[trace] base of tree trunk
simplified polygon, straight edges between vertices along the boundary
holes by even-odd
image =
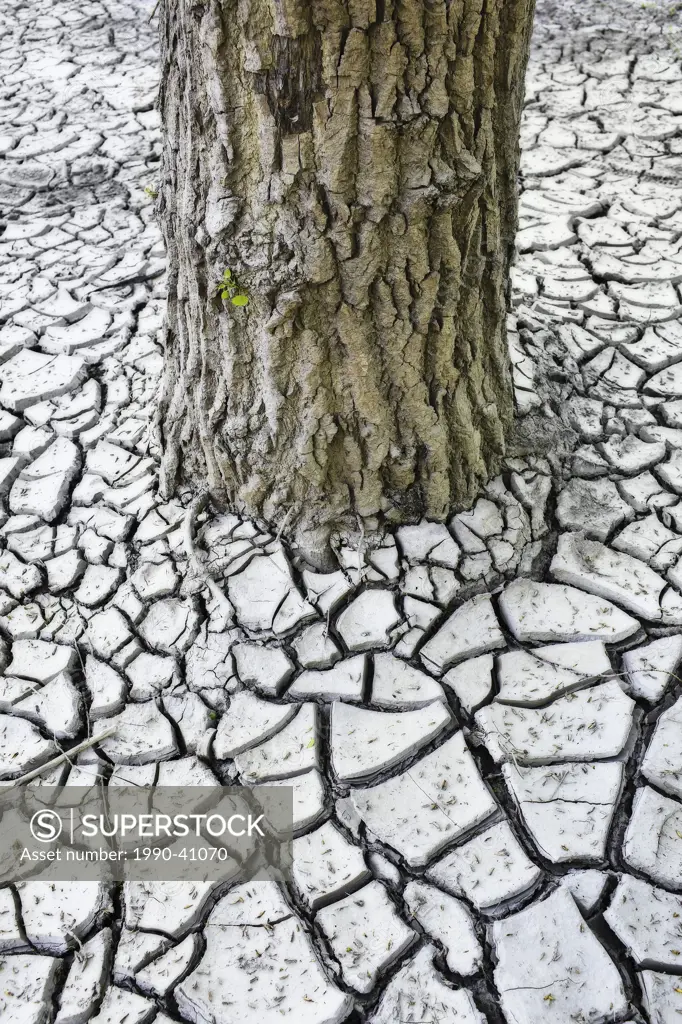
[[[206,3],[178,0],[161,6],[164,71],[160,102],[166,132],[160,205],[168,249],[169,279],[164,384],[159,414],[163,447],[162,488],[168,494],[181,482],[210,493],[214,502],[279,528],[298,542],[307,558],[322,563],[333,532],[365,532],[422,518],[440,520],[469,505],[499,464],[514,411],[505,330],[508,273],[515,234],[519,123],[533,0],[489,0],[304,3],[294,0]]]

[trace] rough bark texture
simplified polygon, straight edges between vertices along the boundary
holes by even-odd
[[[169,280],[166,376],[160,415],[165,450],[163,484],[167,492],[180,480],[209,488],[215,499],[248,514],[314,537],[331,528],[445,517],[451,509],[465,507],[498,463],[513,414],[505,338],[506,289],[516,223],[517,141],[534,0],[165,0],[161,3],[163,68],[160,104],[166,135],[160,203],[168,248]],[[224,269],[234,272],[250,303],[240,309],[216,294]]]

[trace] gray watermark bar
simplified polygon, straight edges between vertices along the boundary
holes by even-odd
[[[0,792],[0,884],[31,879],[58,881],[192,881],[241,882],[261,879],[285,881],[290,880],[293,809],[293,789],[287,786],[229,787],[110,786],[97,784],[89,787],[67,786],[28,786]]]

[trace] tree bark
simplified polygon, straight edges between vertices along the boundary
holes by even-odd
[[[519,126],[534,0],[163,0],[161,5],[162,77],[160,103],[165,139],[159,203],[168,251],[168,307],[164,384],[159,416],[164,448],[162,487],[168,494],[180,481],[209,489],[215,500],[245,514],[291,530],[310,552],[324,545],[330,529],[374,529],[385,523],[445,518],[453,509],[466,507],[499,463],[513,411],[505,329],[508,274],[516,227]],[[249,305],[237,306],[217,291],[227,268]]]

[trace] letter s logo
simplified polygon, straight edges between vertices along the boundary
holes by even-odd
[[[30,831],[35,840],[42,843],[54,842],[61,834],[63,827],[63,823],[61,817],[56,811],[50,810],[41,810],[34,813],[30,821]]]

